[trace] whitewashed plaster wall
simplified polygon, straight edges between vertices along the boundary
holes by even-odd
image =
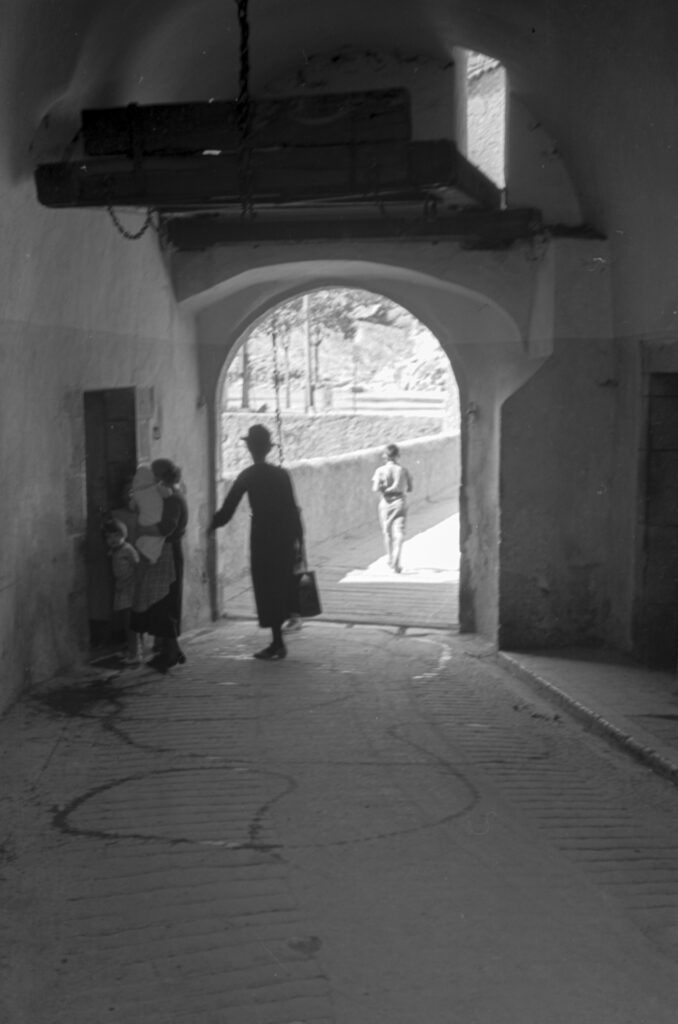
[[[608,245],[592,243],[586,258],[578,241],[561,242],[560,255],[569,265],[569,272],[559,273],[555,295],[558,329],[553,354],[533,378],[507,400],[502,410],[502,450],[501,467],[502,535],[500,595],[501,643],[514,648],[596,643],[629,651],[633,648],[634,601],[639,567],[643,557],[638,521],[642,451],[642,346],[630,339],[614,338],[612,296],[614,273]],[[659,346],[673,366],[678,365],[674,345]]]
[[[189,567],[186,590],[186,620],[193,624],[208,614],[199,515],[205,516],[207,464],[205,411],[198,408],[199,392],[193,321],[178,305],[153,231],[136,243],[121,238],[104,212],[53,212],[38,206],[33,183],[30,145],[46,96],[55,94],[68,71],[69,26],[51,10],[43,10],[43,35],[32,51],[32,61],[22,66],[17,57],[22,53],[19,19],[13,19],[0,39],[0,460],[4,482],[1,493],[3,537],[0,549],[0,711],[23,688],[80,663],[87,638],[84,549],[85,507],[83,391],[130,386],[153,387],[163,411],[162,437],[152,443],[152,455],[175,458],[184,468],[192,514],[187,542]],[[124,218],[131,228],[140,225],[139,216]],[[63,50],[49,49],[57,37]]]
[[[368,50],[347,46],[339,46],[330,51],[308,55],[301,65],[295,53],[293,69],[266,84],[262,94],[273,96],[308,95],[397,88],[407,88],[410,100],[412,138],[417,141],[446,138],[454,141],[458,120],[455,67],[453,59],[435,58],[429,54],[408,51],[390,52]]]
[[[56,213],[39,209],[28,181],[12,187],[6,183],[0,212],[0,232],[6,243],[0,253],[0,422],[3,476],[8,483],[2,490],[3,530],[0,595],[1,706],[21,687],[77,663],[85,645],[87,624],[84,553],[85,501],[83,391],[119,387],[153,387],[162,416],[161,437],[151,442],[151,456],[170,456],[183,466],[192,514],[187,540],[186,622],[193,625],[207,614],[200,520],[205,518],[207,456],[205,411],[198,407],[199,390],[192,321],[176,304],[154,234],[132,243],[118,235],[104,213]]]
[[[619,465],[616,442],[625,417],[619,394],[627,372],[618,346],[608,338],[558,338],[555,353],[525,385],[504,403],[501,422],[502,440],[501,478],[502,532],[500,583],[500,639],[502,646],[514,649],[594,644],[630,650],[631,640],[634,557],[633,525],[628,516],[635,452]]]
[[[540,210],[545,224],[576,227],[582,224],[582,213],[578,197],[557,142],[553,139],[517,95],[511,93],[507,99],[506,166],[506,193],[508,205],[512,207],[530,207]]]

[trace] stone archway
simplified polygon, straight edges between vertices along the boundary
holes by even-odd
[[[243,332],[272,305],[302,291],[332,283],[368,288],[404,306],[431,329],[448,355],[459,384],[462,413],[461,557],[460,628],[496,637],[498,628],[500,411],[502,400],[529,377],[548,353],[548,339],[539,324],[538,354],[529,350],[537,335],[529,330],[535,323],[535,297],[544,286],[542,262],[526,260],[523,250],[508,254],[459,252],[458,248],[422,244],[361,246],[320,243],[303,245],[305,260],[289,262],[290,249],[283,246],[235,247],[198,255],[174,268],[176,288],[196,315],[203,390],[212,415],[212,466],[216,456],[216,407],[220,374]],[[372,255],[372,259],[356,259],[356,248],[362,256]]]

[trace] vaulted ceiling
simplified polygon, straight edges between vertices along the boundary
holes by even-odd
[[[647,286],[654,289],[659,262],[673,246],[674,216],[656,217],[657,203],[673,207],[678,168],[676,47],[678,43],[678,5],[669,0],[389,0],[250,0],[251,87],[254,95],[277,76],[303,66],[309,55],[332,52],[346,46],[411,56],[449,57],[455,44],[497,56],[507,68],[509,85],[553,138],[581,197],[585,219],[610,236],[637,239],[647,256]],[[15,174],[28,178],[32,171],[30,147],[42,118],[49,113],[55,136],[67,140],[83,107],[234,98],[238,90],[238,40],[236,0],[7,0],[3,26],[6,40],[3,67],[5,102],[3,128]]]
[[[650,145],[662,130],[663,115],[658,109],[652,125],[632,112],[645,102],[662,97],[660,82],[672,81],[678,9],[672,0],[595,0],[569,0],[391,0],[249,0],[252,93],[281,74],[302,66],[310,55],[351,47],[408,55],[451,56],[455,44],[497,56],[507,67],[510,85],[557,141],[591,209],[602,197],[604,170],[591,167],[596,147],[623,149],[629,131],[646,136]],[[74,123],[82,107],[234,98],[237,92],[239,39],[236,0],[50,0],[13,0],[17,45],[13,45],[15,109],[22,137],[35,131],[42,117],[49,112],[55,122]]]

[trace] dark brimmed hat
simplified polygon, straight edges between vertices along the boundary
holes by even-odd
[[[260,450],[265,448],[269,451],[272,446],[271,436],[268,429],[261,424],[255,424],[249,428],[248,433],[240,438],[250,446]]]

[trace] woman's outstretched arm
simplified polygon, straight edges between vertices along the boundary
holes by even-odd
[[[242,472],[236,479],[229,490],[221,507],[215,514],[210,525],[210,532],[225,525],[230,521],[247,489],[245,479],[244,481]]]

